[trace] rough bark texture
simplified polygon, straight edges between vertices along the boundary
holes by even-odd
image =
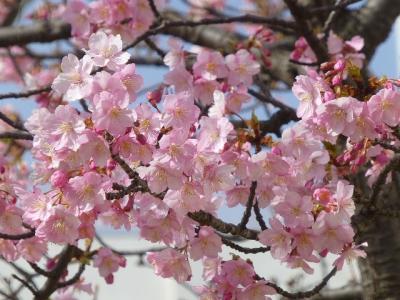
[[[368,258],[359,262],[360,269],[362,276],[362,281],[364,300],[387,299],[400,299],[400,236],[399,232],[400,226],[400,221],[395,219],[388,219],[388,217],[382,216],[377,218],[374,222],[370,222],[363,230],[362,239],[368,242],[368,246],[366,250]]]
[[[384,214],[371,213],[363,215],[358,214],[355,218],[355,222],[358,228],[358,242],[368,242],[368,247],[365,249],[367,253],[367,259],[360,259],[359,264],[362,277],[363,296],[365,300],[386,299],[400,299],[400,221],[398,218],[390,217]],[[399,196],[398,182],[393,179],[392,183],[385,186],[380,194],[377,203],[377,209],[390,208],[394,211],[399,209],[400,205]],[[368,188],[364,188],[364,195],[369,197],[369,192]]]

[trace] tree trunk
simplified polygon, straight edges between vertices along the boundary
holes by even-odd
[[[383,215],[375,214],[359,215],[354,218],[358,228],[358,242],[368,242],[368,247],[365,249],[367,253],[367,258],[359,260],[360,271],[362,277],[363,299],[367,300],[400,299],[400,219]],[[398,210],[400,206],[399,192],[394,183],[385,186],[377,202],[378,208],[391,208],[394,210]]]

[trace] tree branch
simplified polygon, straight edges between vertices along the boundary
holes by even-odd
[[[353,11],[342,18],[338,18],[333,26],[334,30],[340,34],[344,38],[350,38],[355,35],[361,35],[365,40],[365,46],[363,50],[369,60],[370,59],[379,45],[387,38],[392,28],[393,24],[400,13],[400,1],[386,0],[368,0],[362,9]]]
[[[287,291],[286,291],[277,285],[273,283],[267,281],[267,285],[274,288],[278,294],[279,294],[290,299],[299,299],[308,298],[313,296],[319,293],[327,284],[330,279],[335,275],[337,271],[336,267],[335,267],[327,274],[319,284],[312,289],[308,291],[304,292],[291,293]]]

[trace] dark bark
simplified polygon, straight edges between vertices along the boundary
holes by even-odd
[[[400,225],[400,221],[395,219],[390,219],[385,216],[380,216],[365,226],[361,235],[362,239],[368,242],[368,246],[366,250],[368,257],[359,261],[360,270],[362,275],[363,296],[365,300],[386,299],[400,299],[400,237],[399,233]]]
[[[367,300],[384,299],[400,299],[400,219],[387,215],[387,211],[398,211],[400,207],[398,181],[394,180],[391,184],[384,185],[381,190],[377,198],[376,207],[370,208],[369,211],[358,209],[358,212],[354,218],[354,223],[357,229],[357,238],[358,242],[367,242],[369,247],[366,247],[367,259],[359,259],[359,265],[362,278],[362,287],[363,299]],[[365,187],[361,187],[364,192],[364,199],[370,198],[371,190]],[[359,184],[361,184],[362,179],[365,184],[365,179],[361,178]]]

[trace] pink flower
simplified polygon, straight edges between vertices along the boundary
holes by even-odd
[[[104,277],[108,284],[113,284],[113,274],[121,267],[126,267],[126,259],[122,256],[113,253],[110,249],[102,247],[97,252],[93,259],[93,263],[94,267],[98,268],[100,276]]]
[[[72,106],[66,105],[61,105],[56,108],[54,114],[50,118],[49,122],[51,122],[51,127],[48,129],[52,139],[55,150],[60,150],[64,148],[68,148],[75,151],[80,147],[81,143],[79,136],[84,132],[85,128],[85,124],[83,119]]]
[[[315,110],[318,105],[322,104],[321,94],[318,88],[317,82],[308,76],[301,75],[296,77],[296,81],[293,85],[292,90],[295,96],[299,99],[300,103],[297,110],[297,116],[304,119],[307,119],[313,116]]]
[[[242,105],[249,102],[251,98],[247,92],[248,91],[240,90],[240,89],[235,91],[227,93],[226,98],[226,110],[233,113],[240,113],[241,109],[242,109]]]
[[[128,62],[130,55],[128,52],[122,52],[122,40],[120,35],[108,35],[102,31],[98,31],[90,36],[88,43],[90,49],[85,52],[92,57],[94,64],[99,67],[104,67],[106,66],[112,70],[115,70],[124,65]]]
[[[366,138],[368,138],[372,140],[378,137],[378,133],[375,130],[376,124],[370,116],[370,112],[368,111],[368,107],[366,103],[361,103],[360,108],[354,107],[354,113],[355,117],[354,121],[349,124],[346,127],[343,134],[350,137],[351,141],[355,143],[359,142]]]
[[[295,43],[295,47],[293,51],[291,52],[290,57],[292,59],[299,62],[312,63],[317,61],[316,57],[314,53],[310,47],[309,46],[305,38],[304,37],[300,37]]]
[[[46,254],[47,250],[47,243],[40,239],[36,237],[35,237],[27,239],[21,240],[20,240],[16,246],[18,251],[25,260],[35,263],[40,261],[42,257]]]
[[[70,213],[63,207],[63,206],[59,205],[54,207],[44,221],[40,223],[36,230],[36,236],[42,239],[58,244],[63,244],[65,243],[74,244],[78,238],[79,219]]]
[[[381,90],[376,94],[371,97],[367,103],[368,107],[373,119],[374,120],[379,123],[382,122],[392,127],[397,126],[400,122],[400,95],[397,91],[390,89],[385,89]]]
[[[148,252],[147,256],[147,260],[155,269],[155,273],[160,276],[165,278],[174,277],[175,280],[180,283],[190,280],[191,276],[191,269],[186,255],[183,254],[172,248],[168,248],[158,252]]]
[[[33,192],[26,191],[25,189],[18,187],[16,189],[16,193],[20,200],[21,205],[24,211],[23,220],[29,224],[33,224],[39,221],[43,221],[45,219],[52,204],[51,201],[39,188],[35,187],[33,188]]]
[[[183,47],[180,41],[176,39],[170,38],[168,41],[168,45],[169,45],[171,49],[165,56],[163,60],[166,65],[172,69],[176,68],[177,67],[183,67],[185,64],[185,54],[183,50]]]
[[[202,226],[197,234],[194,238],[190,240],[190,250],[189,250],[192,260],[198,260],[204,257],[214,258],[218,257],[218,253],[222,250],[222,244],[221,239],[210,226]]]
[[[320,251],[327,249],[333,253],[340,253],[342,250],[345,244],[353,242],[354,232],[352,228],[349,224],[342,224],[339,219],[335,216],[330,214],[320,214],[316,222],[313,226],[313,231],[316,237],[313,239],[316,249]]]
[[[267,229],[263,231],[259,234],[259,241],[264,244],[271,247],[271,254],[274,258],[278,259],[282,259],[286,257],[292,251],[291,240],[292,235],[288,233],[278,219],[274,218],[269,221],[271,228]]]
[[[272,153],[268,153],[263,151],[252,156],[251,160],[252,164],[250,166],[251,173],[250,178],[257,179],[263,176],[288,176],[290,167],[289,164],[285,161],[279,156]]]
[[[142,88],[143,84],[143,79],[140,75],[135,73],[136,68],[135,64],[130,64],[123,66],[122,69],[112,75],[113,76],[118,78],[122,82],[126,89],[130,97],[130,101],[132,101],[136,99],[136,93]]]
[[[237,186],[232,189],[228,191],[227,190],[226,196],[227,194],[227,206],[229,207],[233,207],[240,203],[244,206],[246,205],[249,196],[250,190],[248,186]]]
[[[164,82],[169,85],[173,85],[176,93],[191,91],[193,86],[193,77],[184,67],[180,66],[178,66],[167,73],[164,77]]]
[[[308,274],[313,274],[314,271],[306,261],[317,263],[320,260],[315,256],[313,255],[306,259],[306,260],[298,256],[292,255],[291,255],[285,260],[287,264],[290,268],[300,268],[305,272]]]
[[[50,179],[50,183],[55,187],[62,188],[68,181],[68,176],[65,172],[61,170],[56,170],[52,175]]]
[[[91,210],[97,205],[101,205],[104,200],[105,202],[105,194],[103,189],[104,181],[100,175],[94,172],[88,172],[83,174],[83,176],[77,176],[70,179],[68,185],[65,189],[65,193],[68,200],[74,205],[85,211]]]
[[[348,184],[347,185],[345,181],[340,180],[337,184],[337,188],[336,192],[333,196],[335,199],[337,203],[337,213],[339,216],[339,218],[346,222],[350,222],[351,217],[354,215],[355,210],[355,206],[354,202],[352,198],[354,190],[354,186]]]
[[[101,0],[92,2],[89,3],[90,9],[89,16],[91,24],[92,23],[97,24],[101,23],[105,24],[109,26],[113,24],[113,23],[117,21],[113,18],[112,11],[112,9],[110,9],[110,1],[104,0]]]
[[[267,300],[272,299],[266,296],[267,295],[272,295],[276,294],[276,292],[273,288],[268,286],[265,281],[262,280],[257,282],[247,286],[247,287],[238,293],[237,300]]]
[[[213,100],[213,95],[215,91],[219,88],[219,83],[215,80],[207,80],[200,78],[201,79],[197,79],[194,83],[194,87],[193,91],[195,98],[199,100],[203,105],[208,105],[212,104]]]
[[[222,271],[223,275],[230,284],[234,287],[241,285],[245,287],[253,283],[254,280],[253,277],[255,273],[253,266],[249,263],[240,258],[239,259],[227,261],[223,262],[222,267]]]
[[[194,75],[201,77],[208,80],[214,80],[218,78],[222,78],[226,77],[228,72],[223,57],[219,52],[213,51],[202,50],[197,56],[196,62],[193,66]]]
[[[298,227],[298,226],[306,228],[312,224],[313,220],[311,213],[313,206],[310,196],[302,196],[295,192],[289,191],[286,195],[283,201],[279,202],[275,207],[276,212],[283,216],[286,225],[290,227]]]
[[[87,36],[90,32],[90,26],[88,12],[88,8],[85,2],[80,0],[72,0],[67,2],[66,10],[63,15],[64,20],[71,24],[72,28],[72,36],[82,37]]]
[[[229,70],[228,77],[228,83],[232,85],[238,85],[242,83],[246,86],[250,86],[252,83],[252,77],[257,74],[260,70],[260,65],[252,56],[247,50],[241,49],[234,54],[231,54],[225,57],[226,64]]]
[[[153,111],[148,104],[143,103],[137,106],[135,110],[137,115],[137,123],[139,124],[138,128],[139,132],[145,136],[148,143],[153,144],[156,142],[161,128],[161,115],[157,112]]]
[[[346,247],[345,248],[340,255],[334,262],[333,264],[339,271],[342,270],[345,260],[350,261],[355,259],[359,257],[365,258],[367,256],[366,252],[361,248],[368,245],[365,243],[361,245],[357,246],[353,245]]]
[[[185,182],[180,190],[168,190],[163,200],[169,207],[173,208],[179,217],[183,217],[189,212],[193,212],[201,210],[203,207],[201,197],[202,189],[200,185],[193,182]]]
[[[62,72],[55,78],[52,85],[52,89],[59,94],[62,95],[64,100],[68,101],[72,101],[81,99],[87,96],[91,93],[92,84],[92,80],[91,74],[93,67],[93,62],[90,57],[86,55],[79,61],[77,57],[73,54],[70,54],[62,59],[61,68]]]
[[[95,125],[97,129],[109,131],[112,135],[117,135],[124,134],[127,128],[132,126],[135,118],[134,111],[127,108],[128,103],[122,99],[110,93],[104,91],[94,97],[95,107],[92,118]]]
[[[202,117],[200,121],[200,134],[198,138],[199,140],[197,148],[198,148],[198,151],[202,151],[206,150],[213,151],[217,152],[223,150],[224,146],[227,141],[228,136],[233,130],[233,126],[227,118],[214,118]]]
[[[0,257],[2,257],[7,261],[9,262],[17,260],[19,258],[19,254],[13,242],[13,241],[10,240],[0,239]]]
[[[175,128],[182,128],[189,129],[190,125],[196,122],[200,113],[200,111],[198,107],[194,105],[194,101],[192,96],[188,93],[183,92],[177,94],[165,96],[164,101],[164,113],[163,120],[166,126],[172,126]]]
[[[172,169],[165,163],[161,163],[153,160],[149,167],[139,167],[137,170],[141,178],[146,179],[148,182],[149,187],[153,193],[159,193],[163,192],[167,188],[177,190],[181,188],[182,184],[182,175],[176,170]]]
[[[1,215],[0,218],[0,232],[8,234],[19,234],[25,231],[26,231],[23,226],[23,221],[21,216],[23,212],[22,210],[13,205],[9,205]],[[2,199],[0,199],[0,201],[5,201]]]
[[[363,105],[363,103],[354,98],[350,97],[342,97],[328,102],[318,108],[317,113],[321,119],[325,122],[330,134],[334,135],[338,135],[344,132],[347,126],[353,122],[354,122],[356,118],[356,114],[355,110],[358,109],[359,110]]]
[[[293,234],[293,246],[297,248],[295,249],[302,259],[307,259],[311,256],[314,249],[313,241],[314,235],[311,229],[301,228],[302,227],[292,228],[294,229],[290,232]]]
[[[208,193],[231,190],[235,185],[235,181],[232,172],[234,171],[234,167],[230,165],[211,165],[204,168],[203,181],[203,185],[206,187],[205,192]]]

